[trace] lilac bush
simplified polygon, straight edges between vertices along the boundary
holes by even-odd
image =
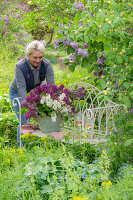
[[[83,10],[85,9],[85,5],[80,1],[76,3],[75,4],[76,9]]]
[[[64,112],[77,113],[73,104],[73,100],[75,100],[78,98],[83,98],[86,94],[83,87],[77,88],[77,90],[75,91],[71,91],[66,88],[65,89],[63,84],[62,84],[58,87],[57,85],[49,84],[42,84],[42,85],[37,87],[27,95],[25,100],[21,102],[21,107],[23,107],[27,108],[25,113],[24,115],[26,119],[28,119],[32,116],[38,116],[36,115],[47,116],[56,116],[57,112],[64,113]]]

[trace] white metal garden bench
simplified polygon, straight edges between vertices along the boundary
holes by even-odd
[[[68,130],[68,129],[73,131],[73,133],[82,133],[79,136],[81,140],[81,137],[84,137],[83,141],[86,142],[86,141],[94,144],[99,142],[106,141],[106,135],[110,133],[113,129],[115,129],[113,116],[119,112],[122,108],[127,109],[125,105],[121,104],[114,103],[114,102],[110,100],[106,101],[103,97],[102,93],[99,89],[92,85],[88,83],[83,82],[79,82],[71,85],[67,88],[70,90],[73,90],[78,87],[82,87],[85,88],[85,92],[88,94],[81,100],[79,98],[75,104],[77,111],[79,112],[75,115],[71,114],[64,114],[62,123],[62,127]],[[79,138],[75,140],[76,142]]]
[[[74,90],[79,87],[83,87],[85,92],[86,92],[86,96],[85,97],[74,102],[77,112],[78,110],[77,114],[70,114],[64,113],[62,117],[61,126],[61,132],[57,133],[58,134],[63,134],[63,138],[59,140],[63,141],[61,142],[66,142],[66,141],[70,143],[77,142],[83,143],[84,142],[89,142],[93,144],[106,141],[106,135],[114,129],[115,129],[113,116],[119,112],[122,108],[127,109],[125,105],[115,103],[110,100],[106,101],[103,97],[102,93],[99,89],[92,85],[88,83],[83,82],[79,82],[71,85],[67,88],[70,90]],[[41,137],[48,134],[43,133],[39,130],[38,130],[31,133],[40,137]],[[21,128],[21,110],[19,97],[14,99],[14,103],[15,105],[15,100],[19,102],[20,111],[19,109],[20,119],[19,124]]]

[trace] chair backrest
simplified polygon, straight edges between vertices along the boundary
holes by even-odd
[[[79,98],[76,102],[75,100],[75,105],[76,109],[80,112],[84,112],[84,110],[88,109],[92,109],[98,107],[103,107],[107,105],[106,101],[103,99],[99,98],[99,96],[101,93],[101,91],[99,89],[92,85],[88,83],[80,82],[78,83],[73,84],[68,87],[69,90],[74,90],[80,87],[83,87],[84,89],[85,94],[86,92],[86,96],[84,98],[80,99]]]
[[[66,119],[66,127],[71,127],[72,125],[75,129],[75,125],[77,127],[75,124],[77,123],[80,130],[83,130],[85,126],[85,120],[88,120],[88,124],[91,128],[90,130],[93,135],[95,133],[93,132],[98,132],[100,134],[102,133],[107,134],[110,128],[112,129],[114,127],[113,116],[119,112],[123,106],[126,108],[124,105],[120,105],[110,100],[105,100],[104,97],[103,92],[102,92],[97,88],[89,83],[79,82],[80,83],[75,83],[69,86],[68,85],[68,89],[72,91],[77,89],[78,88],[83,87],[86,94],[84,98],[79,99],[75,101],[74,102],[75,107],[78,112],[77,116],[69,114],[67,118],[67,114],[64,115]]]

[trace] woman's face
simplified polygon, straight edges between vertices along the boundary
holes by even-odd
[[[31,64],[34,68],[37,68],[42,61],[43,59],[43,53],[39,51],[35,51],[30,54],[27,54],[27,58],[28,57]]]

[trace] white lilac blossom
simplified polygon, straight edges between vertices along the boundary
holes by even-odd
[[[65,98],[66,94],[64,93],[62,93],[59,97],[60,102],[61,101]]]
[[[46,100],[46,105],[49,107],[51,107],[53,103],[52,99],[48,99],[50,100]]]

